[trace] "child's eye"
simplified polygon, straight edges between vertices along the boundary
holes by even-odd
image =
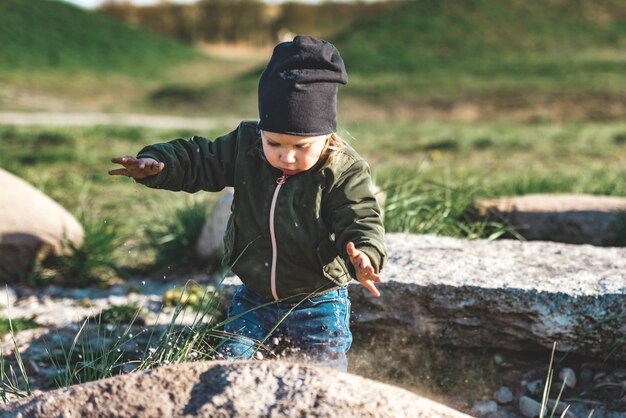
[[[295,146],[297,147],[295,148],[299,149],[303,149],[308,148],[309,144],[299,144]]]

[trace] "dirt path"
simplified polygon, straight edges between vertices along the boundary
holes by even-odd
[[[131,126],[159,129],[163,128],[207,130],[226,125],[230,126],[236,123],[235,119],[225,118],[206,118],[165,115],[130,114],[88,113],[19,112],[0,112],[0,125],[31,126],[35,125],[58,126],[87,126],[98,125]]]

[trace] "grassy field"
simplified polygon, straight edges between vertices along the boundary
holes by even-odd
[[[567,192],[618,195],[626,195],[626,122],[541,124],[441,122],[417,123],[396,122],[382,123],[345,123],[339,133],[372,164],[377,184],[387,184],[401,175],[415,180],[442,183],[474,185],[482,189],[485,196],[547,192]],[[134,212],[146,207],[163,192],[151,191],[122,178],[108,176],[106,171],[114,166],[109,161],[111,157],[135,153],[143,146],[155,142],[198,134],[211,138],[235,128],[225,124],[209,132],[159,130],[129,127],[48,128],[44,127],[0,127],[0,166],[28,180],[69,208],[76,211],[86,204],[98,212],[110,211],[111,218],[117,212]]]

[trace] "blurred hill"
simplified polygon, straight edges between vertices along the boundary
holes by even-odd
[[[341,89],[342,115],[360,120],[400,118],[458,117],[465,120],[492,119],[501,115],[517,119],[613,119],[626,117],[626,3],[622,0],[508,0],[410,0],[406,1],[268,5],[255,0],[204,0],[192,5],[161,4],[147,8],[112,2],[94,13],[54,0],[0,0],[0,109],[9,110],[127,111],[160,112],[202,115],[207,111],[251,116],[256,114],[256,88],[259,76],[278,37],[295,33],[307,33],[327,38],[336,44],[345,60],[350,77],[349,85]],[[241,54],[216,54],[214,47],[240,49]]]
[[[75,6],[58,1],[42,0],[0,0],[0,72],[37,72],[53,70],[74,72],[85,70],[98,73],[107,73],[116,72],[134,75],[144,75],[158,72],[163,69],[200,55],[190,47],[151,33],[130,27],[114,19],[88,12]]]
[[[568,55],[573,57],[588,49],[597,51],[622,48],[626,45],[626,2],[619,0],[601,0],[590,2],[575,0],[513,0],[509,1],[487,0],[416,0],[404,2],[401,6],[373,19],[365,19],[355,23],[350,29],[337,37],[336,42],[353,71],[369,73],[374,72],[411,72],[457,66],[480,68],[496,65],[504,61],[520,61],[524,58],[539,54],[555,54],[561,58]]]
[[[384,102],[388,111],[381,117],[388,118],[403,114],[408,118],[451,117],[465,120],[509,118],[520,120],[563,120],[567,119],[606,120],[623,118],[626,114],[626,2],[619,0],[601,0],[590,2],[575,0],[515,0],[502,2],[498,0],[410,0],[374,19],[363,19],[333,38],[344,58],[350,75],[349,94],[374,104]]]
[[[265,3],[260,0],[199,0],[190,4],[181,4],[165,2],[147,6],[138,6],[128,2],[108,1],[98,8],[97,12],[149,30],[180,41],[197,44],[201,43],[218,44],[243,44],[259,46],[272,44],[292,33],[304,33],[315,36],[327,38],[349,27],[353,22],[366,18],[374,18],[402,4],[403,0],[393,0],[374,2],[321,2],[314,4],[291,2],[280,4]]]

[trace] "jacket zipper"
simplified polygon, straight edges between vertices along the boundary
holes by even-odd
[[[277,178],[276,183],[277,183],[272,200],[270,211],[269,225],[272,248],[271,280],[271,289],[272,295],[275,300],[279,300],[276,285],[276,278],[277,256],[277,244],[276,240],[274,224],[275,210],[276,203],[279,192],[282,186],[286,181],[288,177],[287,175],[282,175],[281,177]]]

